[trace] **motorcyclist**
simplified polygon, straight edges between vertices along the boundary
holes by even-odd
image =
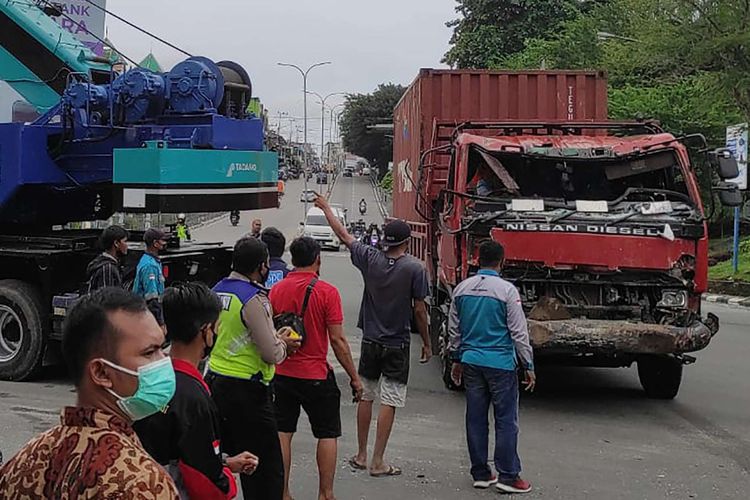
[[[359,203],[359,211],[361,215],[365,215],[367,211],[367,204],[364,198],[362,198]]]
[[[191,236],[190,231],[186,223],[186,217],[184,213],[180,213],[177,217],[177,223],[175,227],[176,233],[180,241],[191,240]]]

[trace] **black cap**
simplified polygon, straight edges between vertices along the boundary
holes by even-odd
[[[155,228],[150,228],[145,231],[144,237],[144,241],[148,247],[154,244],[154,242],[161,240],[168,241],[168,235],[163,231],[159,229]]]
[[[402,220],[394,220],[385,225],[383,232],[384,232],[384,236],[382,244],[386,247],[393,247],[398,246],[408,241],[411,236],[411,230],[408,224]]]

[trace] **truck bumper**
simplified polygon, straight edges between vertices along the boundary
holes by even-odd
[[[549,321],[539,321],[529,320],[529,332],[532,345],[537,352],[555,354],[676,354],[698,351],[706,347],[719,329],[718,317],[710,313],[706,320],[696,321],[688,327],[620,321],[573,319]]]

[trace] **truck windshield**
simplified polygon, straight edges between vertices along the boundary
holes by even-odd
[[[514,197],[568,200],[597,200],[614,201],[623,196],[628,189],[633,188],[647,197],[649,190],[675,192],[685,196],[689,195],[679,164],[673,152],[667,151],[625,159],[591,159],[523,156],[519,154],[490,154],[472,150],[469,168],[469,192],[488,197]]]

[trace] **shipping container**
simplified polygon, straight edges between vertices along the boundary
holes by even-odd
[[[417,185],[428,185],[422,203],[426,204],[444,186],[447,175],[447,157],[423,174],[433,176],[428,182],[419,179],[419,164],[421,154],[433,145],[447,142],[454,127],[465,122],[488,122],[529,121],[572,122],[605,120],[607,116],[607,73],[600,71],[525,71],[451,70],[422,69],[394,109],[394,216],[413,222],[425,222],[415,209],[417,198]]]

